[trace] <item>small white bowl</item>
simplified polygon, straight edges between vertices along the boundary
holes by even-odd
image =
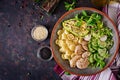
[[[32,38],[36,41],[44,41],[48,36],[48,31],[46,27],[42,25],[38,25],[32,28],[34,29],[31,30],[31,34]],[[37,29],[38,29],[38,30],[37,31]],[[43,33],[43,31],[44,31],[44,32]]]

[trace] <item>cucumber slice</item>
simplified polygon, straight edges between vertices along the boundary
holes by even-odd
[[[105,62],[101,60],[99,60],[100,68],[103,68],[105,66]]]
[[[97,34],[95,32],[91,32],[93,37],[97,37]]]
[[[94,52],[97,50],[98,46],[97,39],[94,39],[94,38],[90,40],[89,45],[90,43],[89,48],[90,46],[93,50],[94,48]]]
[[[90,42],[89,44],[88,42],[88,48],[91,53],[94,53],[95,51],[92,47]]]
[[[105,48],[107,45],[108,44],[104,41],[102,41],[98,40],[98,46],[101,48]]]
[[[102,49],[99,48],[98,51],[99,55],[103,57],[104,57],[107,52],[107,49],[106,48]]]
[[[103,54],[104,59],[105,58],[107,58],[111,55],[107,53]]]
[[[93,49],[97,51],[98,50],[98,46],[92,46]]]
[[[98,52],[99,54],[106,53],[107,49],[105,48],[101,49],[100,47],[98,50]]]
[[[94,54],[94,60],[96,61],[100,60],[97,58],[97,54]]]
[[[92,39],[91,44],[93,45],[91,46],[96,46],[97,47],[98,46],[98,42],[97,39]]]
[[[89,58],[89,62],[92,63],[94,62],[94,55],[92,53]]]
[[[97,53],[97,58],[100,60],[104,60],[104,57],[103,57],[98,54]]]
[[[113,46],[114,42],[113,40],[109,40],[108,42],[107,40],[107,48],[109,49]]]
[[[100,63],[98,61],[96,64],[96,67],[99,67]]]

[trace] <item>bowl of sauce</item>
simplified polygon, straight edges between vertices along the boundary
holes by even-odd
[[[51,50],[49,46],[43,46],[39,48],[38,47],[37,56],[38,58],[44,61],[49,61],[53,58]]]

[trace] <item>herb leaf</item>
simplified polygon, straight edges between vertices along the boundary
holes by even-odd
[[[65,8],[65,9],[69,11],[70,10],[74,9],[76,4],[76,0],[72,0],[72,3],[64,2]]]
[[[86,10],[85,12],[83,9],[82,14],[85,16],[87,16]]]

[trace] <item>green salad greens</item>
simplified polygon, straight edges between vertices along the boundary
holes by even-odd
[[[74,18],[67,20],[63,21],[62,26],[63,24],[64,29],[70,32],[76,36],[80,38],[82,37],[83,39],[88,35],[90,35],[90,40],[88,40],[88,49],[91,54],[89,57],[90,66],[93,67],[98,67],[102,68],[106,65],[105,61],[107,60],[110,55],[109,51],[113,45],[114,43],[112,37],[113,39],[113,35],[112,30],[105,25],[104,24],[103,19],[102,21],[102,16],[99,14],[94,12],[92,13],[86,13],[88,12],[83,10],[80,14],[76,14]]]
[[[77,0],[72,0],[72,3],[64,2],[65,8],[67,11],[74,9],[76,4]]]

